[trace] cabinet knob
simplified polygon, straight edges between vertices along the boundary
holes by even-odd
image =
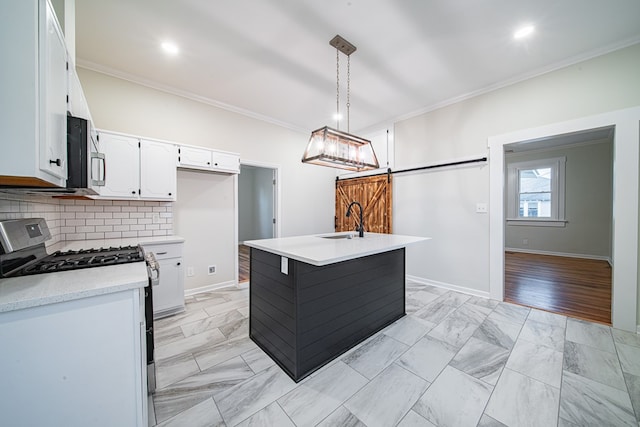
[[[177,266],[180,266],[182,264],[179,262],[178,261]]]
[[[207,162],[207,165],[210,165],[210,162]]]
[[[130,193],[135,194],[136,194],[136,191],[135,190]]]
[[[170,196],[173,194],[171,192],[167,194]]]
[[[215,166],[218,166],[218,163],[216,161]]]
[[[59,158],[55,160],[49,160],[50,165],[51,164],[55,164],[57,166],[61,166],[61,161]]]

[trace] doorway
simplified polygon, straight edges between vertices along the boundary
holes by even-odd
[[[238,283],[249,282],[249,249],[243,242],[251,240],[267,239],[277,237],[278,233],[278,167],[261,164],[242,162],[238,182]]]
[[[611,270],[613,182],[613,126],[591,130],[505,145],[505,250],[505,280],[504,301],[611,325]]]
[[[640,106],[534,128],[526,129],[507,134],[488,137],[490,153],[490,207],[489,211],[490,231],[490,260],[489,273],[491,298],[502,301],[504,297],[505,208],[504,188],[505,184],[505,165],[504,146],[518,142],[540,140],[556,135],[567,134],[608,127],[614,127],[613,159],[615,167],[613,173],[612,285],[612,324],[615,328],[635,332],[637,328],[638,285],[638,190],[640,143]]]

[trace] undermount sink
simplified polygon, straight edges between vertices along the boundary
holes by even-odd
[[[320,236],[316,236],[318,237],[326,239],[351,239],[355,237],[354,235],[350,234],[346,234],[342,235],[336,235]]]

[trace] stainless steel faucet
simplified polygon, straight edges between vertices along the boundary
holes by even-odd
[[[351,213],[352,206],[355,204],[356,205],[360,208],[359,226],[355,228],[357,229],[355,230],[359,232],[359,237],[362,238],[364,237],[364,233],[363,214],[363,209],[360,203],[356,201],[354,201],[349,204],[348,209],[346,215],[346,217],[350,217]]]

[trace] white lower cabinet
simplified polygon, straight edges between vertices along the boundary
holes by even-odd
[[[2,395],[0,402],[1,425],[12,426],[147,426],[147,388],[145,364],[145,342],[140,332],[144,322],[144,307],[140,288],[124,291],[8,312],[0,314],[0,372]]]
[[[152,288],[154,318],[160,318],[180,312],[184,311],[184,280],[183,251],[184,243],[180,242],[173,243],[143,243],[144,253],[153,252],[155,257],[159,264],[160,268],[160,274],[158,284]]]

